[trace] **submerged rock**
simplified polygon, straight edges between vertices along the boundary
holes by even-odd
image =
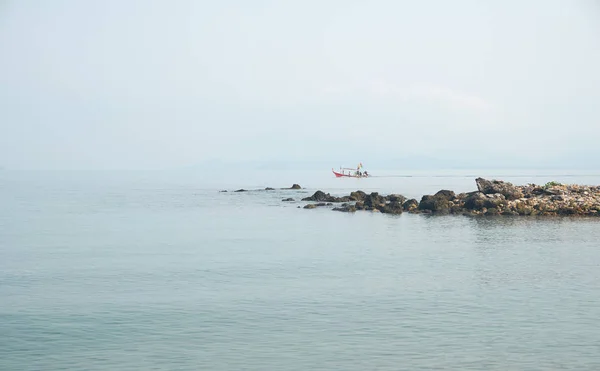
[[[346,206],[337,207],[332,209],[333,211],[348,212],[356,212],[357,210],[355,206],[353,205],[344,205]]]
[[[320,202],[319,203],[309,204],[305,205],[304,208],[307,209],[313,209],[319,207],[329,206],[331,205],[330,203]]]

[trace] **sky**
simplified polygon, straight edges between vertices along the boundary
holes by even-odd
[[[600,157],[600,3],[592,0],[420,1],[383,0],[275,1],[264,0],[178,1],[136,0],[68,1],[0,0],[0,167],[7,169],[160,169],[246,162],[282,164],[313,163],[332,167],[353,166],[360,161],[368,167],[414,165],[449,167],[526,166],[597,167]]]

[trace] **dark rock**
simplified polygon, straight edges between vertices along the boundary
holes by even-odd
[[[247,190],[243,189],[239,189],[235,191],[233,192],[247,192]]]
[[[268,187],[264,189],[267,191],[274,190],[276,189],[269,187]]]
[[[483,193],[479,192],[469,192],[464,200],[464,208],[468,210],[481,210],[485,207],[486,201],[489,199]]]
[[[365,206],[363,202],[359,201],[355,203],[355,208],[358,210],[364,210],[365,208]]]
[[[364,192],[360,190],[358,190],[350,193],[350,197],[352,201],[363,201],[367,198],[367,194]]]
[[[293,184],[291,188],[289,189],[302,189],[300,185],[298,184]]]
[[[450,207],[448,198],[447,200],[444,196],[428,195],[424,195],[419,204],[419,209],[423,211],[428,210],[434,212],[448,212]]]
[[[497,208],[502,207],[507,205],[506,199],[504,195],[500,194],[489,194],[491,195],[486,195],[486,199],[483,206],[487,208]]]
[[[380,210],[381,212],[391,214],[401,214],[403,211],[403,206],[402,201],[401,203],[399,198],[398,200],[390,202],[390,203],[384,206]]]
[[[547,189],[543,187],[534,185],[530,185],[532,186],[525,187],[524,190],[524,197],[527,198],[531,198],[532,196],[539,195],[551,195],[556,194],[556,191]]]
[[[376,208],[378,206],[385,205],[386,201],[384,197],[380,196],[377,192],[373,192],[365,198],[364,202],[365,206],[372,208]]]
[[[434,196],[439,198],[443,198],[449,201],[451,201],[455,199],[456,197],[455,192],[454,192],[450,190],[439,190]]]
[[[322,202],[318,202],[320,203],[308,204],[303,207],[306,209],[313,209],[319,207],[324,207],[329,205],[328,203]]]
[[[451,214],[455,214],[458,215],[463,214],[464,210],[465,212],[464,208],[458,205],[452,205],[449,210],[450,215]]]
[[[515,205],[515,210],[513,210],[519,214],[517,215],[531,215],[533,211],[533,208],[530,206],[523,203],[519,203]]]
[[[285,198],[287,199],[283,199],[282,201],[287,202],[291,202],[296,201],[292,198]]]
[[[409,199],[403,203],[403,210],[406,211],[410,211],[417,210],[419,206],[419,204],[417,200],[415,199]]]
[[[338,197],[332,196],[328,193],[326,194],[318,189],[312,196],[308,197],[302,199],[302,201],[307,201],[328,202],[346,202],[350,201],[350,197],[348,196]]]
[[[577,213],[577,210],[572,206],[562,206],[564,207],[560,207],[557,211],[557,214],[562,215],[573,215]]]
[[[224,193],[229,191],[226,190],[222,190],[218,192]]]
[[[319,190],[317,190],[312,196],[308,197],[302,199],[302,201],[326,201],[329,196],[329,194],[325,194],[325,193]]]
[[[402,204],[407,200],[405,196],[398,194],[391,194],[386,197],[386,201],[387,200],[391,203],[398,203]]]
[[[351,205],[345,205],[347,206],[333,208],[332,210],[334,211],[347,212],[356,212],[357,210],[355,206]]]
[[[499,213],[498,209],[494,208],[490,208],[485,211],[484,215],[488,216],[495,215],[499,215]]]
[[[519,188],[515,186],[510,183],[501,181],[494,180],[490,181],[482,178],[477,178],[476,183],[479,191],[485,194],[492,194],[499,193],[505,196],[509,200],[515,200],[524,197],[523,192]]]

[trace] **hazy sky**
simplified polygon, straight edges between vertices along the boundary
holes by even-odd
[[[377,161],[425,156],[460,162],[464,158],[478,159],[482,165],[518,159],[521,163],[584,158],[592,166],[600,161],[600,3],[591,0],[467,1],[311,1],[240,0],[236,1],[113,1],[9,1],[0,1],[0,167],[13,168],[158,168],[187,166],[211,160],[330,160],[335,168],[345,159],[350,167],[358,160],[377,168]]]

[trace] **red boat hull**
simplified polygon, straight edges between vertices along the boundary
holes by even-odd
[[[336,177],[344,177],[359,178],[368,177],[364,175],[363,176],[339,173],[332,169],[332,171]]]

